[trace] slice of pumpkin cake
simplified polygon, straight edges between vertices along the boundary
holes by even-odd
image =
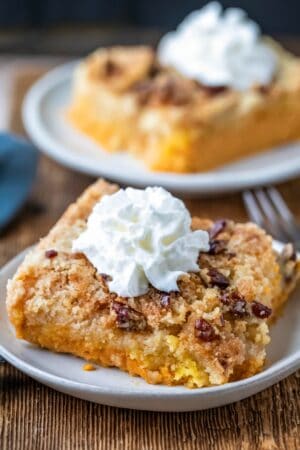
[[[281,256],[273,249],[271,237],[252,223],[240,224],[227,220],[214,221],[192,218],[182,202],[161,188],[150,188],[139,190],[129,188],[124,190],[100,180],[86,190],[76,203],[72,204],[46,237],[28,254],[13,278],[8,283],[7,310],[18,337],[53,351],[70,353],[101,365],[117,367],[134,375],[139,375],[150,383],[198,387],[221,384],[253,375],[262,369],[266,356],[266,347],[269,342],[269,322],[277,313],[294,287],[299,272],[295,254],[289,245]]]

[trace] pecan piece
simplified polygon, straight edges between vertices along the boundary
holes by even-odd
[[[54,249],[50,249],[46,251],[45,250],[45,255],[46,257],[51,259],[57,256],[58,254],[58,252]]]
[[[151,97],[153,83],[151,80],[148,80],[137,83],[133,88],[134,92],[136,92],[137,96],[138,103],[142,106],[146,105],[149,101]]]
[[[172,79],[167,79],[160,83],[154,79],[149,79],[139,83],[134,86],[134,90],[137,94],[137,98],[140,105],[143,106],[150,104],[154,106],[167,105],[172,105],[179,106],[184,104],[189,101],[188,93],[181,89],[176,80]]]
[[[161,68],[157,62],[153,62],[153,63],[149,69],[149,71],[148,75],[150,79],[152,79],[156,77],[161,72]]]
[[[107,299],[99,299],[95,301],[94,306],[94,310],[98,312],[108,308],[109,307],[109,303]]]
[[[112,304],[112,308],[116,315],[116,323],[118,328],[129,331],[140,331],[144,330],[147,326],[147,322],[143,314],[128,306],[120,302],[114,301]]]
[[[269,317],[272,313],[272,309],[261,303],[256,301],[254,301],[253,303],[252,301],[251,307],[253,314],[258,318],[265,319]]]
[[[200,339],[206,342],[209,342],[216,339],[217,335],[214,329],[214,328],[209,322],[202,318],[196,319],[194,330],[195,337]]]
[[[228,87],[224,85],[218,86],[211,86],[200,84],[198,84],[201,90],[206,93],[209,97],[218,95],[225,92],[229,89]]]
[[[230,283],[229,279],[215,268],[210,268],[208,273],[211,280],[211,284],[220,288],[220,289],[224,289],[228,287]]]
[[[240,298],[241,299],[237,299],[230,308],[230,311],[235,318],[240,318],[244,317],[248,315],[247,307],[247,303],[244,299]]]
[[[103,66],[103,72],[104,76],[108,77],[118,75],[120,75],[122,71],[120,65],[116,64],[112,59],[109,58],[108,57]]]
[[[109,275],[105,273],[101,273],[99,274],[100,276],[103,280],[103,281],[107,282],[112,281],[112,277]]]
[[[258,92],[263,95],[267,95],[269,93],[270,89],[270,87],[266,85],[261,85],[257,87]]]
[[[216,269],[214,268],[210,268],[208,269],[203,269],[200,273],[202,279],[207,287],[218,287],[221,289],[226,289],[230,284],[230,282],[228,278]]]
[[[245,299],[238,293],[238,292],[235,291],[231,292],[227,292],[221,295],[220,299],[223,304],[227,306],[228,306],[228,310],[232,315],[235,318],[242,318],[248,316],[247,303]]]
[[[275,80],[273,78],[272,82],[266,85],[260,85],[254,86],[254,89],[262,95],[266,95],[270,94],[273,89]]]
[[[161,297],[160,298],[160,303],[163,308],[168,308],[170,307],[171,299],[169,294],[167,293],[162,293]]]
[[[231,300],[230,293],[226,292],[222,294],[220,298],[221,301],[224,305],[229,306],[231,304]]]
[[[224,240],[220,240],[214,239],[216,240],[210,240],[209,244],[210,246],[208,253],[208,254],[212,255],[216,255],[222,253],[224,253],[226,250],[227,242]]]
[[[188,101],[188,97],[184,91],[179,89],[179,87],[175,81],[175,80],[170,79],[165,82],[165,83],[161,85],[157,91],[157,102],[160,104],[168,104],[179,105],[177,106],[184,104]]]
[[[220,219],[216,221],[215,221],[213,225],[209,231],[209,235],[210,239],[213,239],[226,228],[227,222],[227,220],[225,219]]]

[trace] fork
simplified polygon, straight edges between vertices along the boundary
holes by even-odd
[[[292,242],[297,250],[300,251],[300,226],[298,225],[294,216],[288,207],[278,190],[273,187],[267,187],[243,192],[243,200],[248,213],[252,221],[253,221],[263,228],[276,239],[283,242]]]

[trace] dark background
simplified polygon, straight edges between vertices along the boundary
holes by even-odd
[[[112,25],[122,24],[143,27],[153,27],[161,29],[168,29],[173,27],[189,12],[204,5],[208,1],[190,0],[0,0],[0,27],[22,26],[29,27],[44,27],[48,25],[87,24],[85,23]],[[250,0],[228,1],[224,0],[220,2],[225,6],[239,6],[247,10],[250,16],[260,24],[265,32],[272,34],[282,33],[295,34],[300,34],[300,0]]]
[[[0,0],[0,54],[23,55],[53,55],[71,57],[83,56],[98,47],[122,44],[126,45],[145,44],[156,45],[163,33],[174,28],[190,12],[205,5],[208,0]],[[290,50],[298,54],[300,30],[300,0],[220,0],[224,7],[237,6],[246,10],[251,18],[260,24],[264,32],[271,35],[278,39]]]

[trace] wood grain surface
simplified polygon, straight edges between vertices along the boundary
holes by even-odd
[[[8,364],[0,364],[0,450],[125,450],[218,449],[222,450],[237,449],[277,449],[300,450],[300,393],[299,372],[259,394],[240,402],[225,407],[194,413],[156,413],[125,410],[95,404],[73,398],[46,387],[26,376]],[[22,212],[0,237],[0,266],[20,251],[46,234],[67,206],[93,179],[70,171],[42,156],[40,160],[38,175],[32,194]],[[216,199],[196,200],[185,199],[192,213],[213,218],[228,217],[243,221],[248,219],[239,194]],[[11,127],[14,132],[23,133],[20,117],[20,105],[25,91],[38,75],[48,67],[46,64],[18,69],[14,75],[14,92]],[[281,191],[300,220],[300,179],[279,186]]]

